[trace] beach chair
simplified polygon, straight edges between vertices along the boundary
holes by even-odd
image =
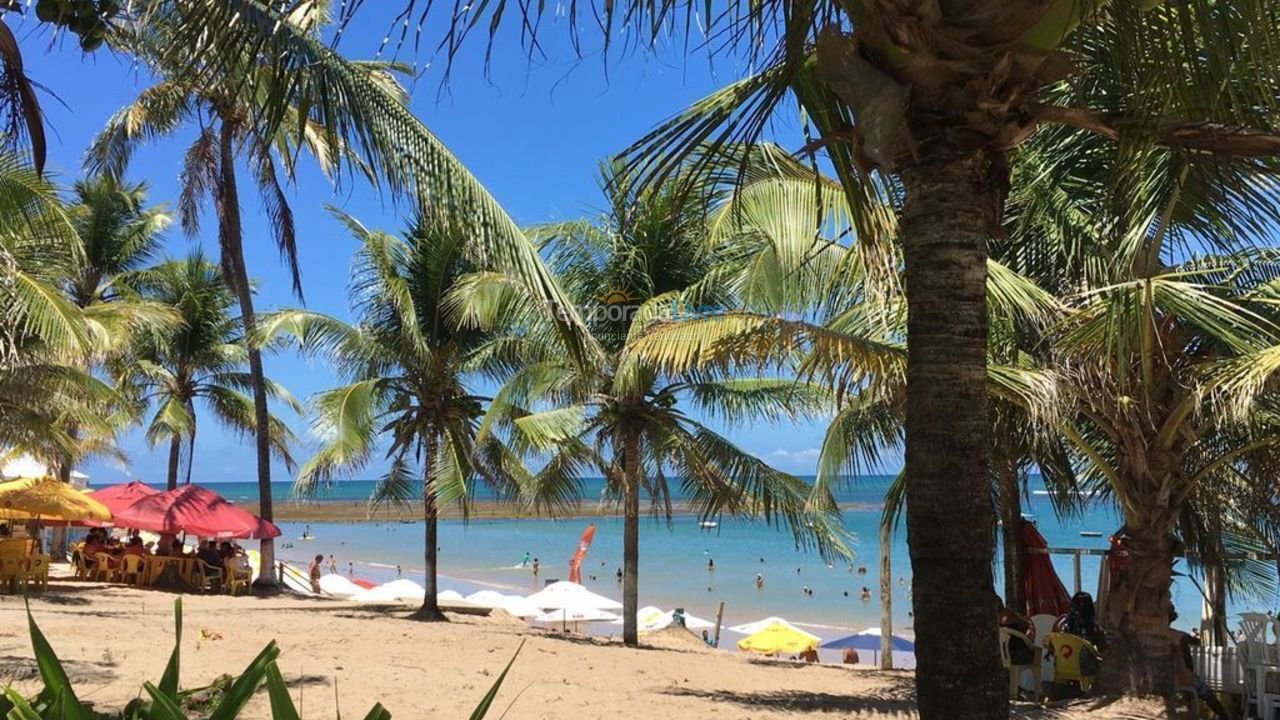
[[[114,582],[118,574],[118,569],[113,566],[113,560],[110,555],[104,552],[99,552],[94,555],[95,566],[94,579],[99,581],[110,582]]]
[[[1087,674],[1082,670],[1081,661],[1086,652],[1091,653],[1096,659],[1101,657],[1094,645],[1082,637],[1062,632],[1051,632],[1044,639],[1044,647],[1053,657],[1053,683],[1058,684],[1075,684],[1083,692],[1087,692],[1091,687],[1096,677],[1094,674]]]
[[[0,586],[11,592],[17,591],[21,585],[25,584],[26,578],[25,558],[21,555],[13,553],[0,554]]]
[[[1256,710],[1256,714],[1264,720],[1275,720],[1277,705],[1280,701],[1280,667],[1273,651],[1275,646],[1260,640],[1242,640],[1237,643],[1237,651],[1242,673],[1244,706],[1247,712],[1251,704]]]
[[[224,560],[225,588],[230,595],[238,595],[241,590],[248,587],[252,578],[252,571],[246,567],[242,567],[233,559]]]
[[[131,583],[140,587],[146,584],[147,576],[145,559],[142,556],[133,554],[126,554],[121,559],[121,564],[119,570],[119,577],[121,582],[126,583]]]
[[[223,569],[210,565],[198,559],[193,562],[193,585],[200,591],[219,592],[223,583],[224,575]]]
[[[1002,662],[1009,675],[1009,699],[1017,699],[1019,691],[1021,678],[1024,671],[1031,671],[1033,676],[1033,691],[1038,702],[1040,694],[1040,666],[1042,649],[1037,645],[1025,634],[1009,628],[1000,627],[999,637]],[[1034,650],[1030,664],[1013,664],[1010,651],[1010,643],[1015,640],[1021,640]]]
[[[28,586],[37,585],[42,591],[47,589],[51,558],[47,555],[40,554],[28,557],[26,572],[26,579]]]
[[[71,560],[74,571],[74,577],[78,580],[87,580],[91,579],[93,572],[81,550],[77,548],[72,553]]]

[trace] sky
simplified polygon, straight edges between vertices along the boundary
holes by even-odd
[[[398,59],[417,63],[418,75],[409,82],[412,110],[460,158],[520,225],[595,215],[604,203],[595,179],[598,161],[626,147],[657,123],[748,70],[731,58],[718,58],[714,64],[696,48],[685,55],[680,38],[651,52],[611,53],[607,61],[591,45],[589,30],[581,54],[574,52],[562,22],[549,22],[542,35],[542,55],[530,59],[513,28],[500,31],[488,66],[484,33],[476,34],[456,59],[445,83],[444,62],[431,62],[432,25],[424,27],[423,51],[403,50]],[[45,24],[19,22],[15,28],[30,76],[47,89],[39,96],[48,121],[50,177],[66,187],[80,177],[84,149],[111,114],[126,104],[153,79],[130,59],[103,49],[86,56],[72,38],[54,37]],[[323,207],[330,203],[376,228],[399,230],[409,209],[357,178],[345,178],[337,189],[305,160],[295,185],[287,189],[296,220],[305,302],[307,308],[347,319],[346,286],[354,242]],[[783,471],[812,474],[825,425],[821,419],[800,423],[712,426]],[[259,287],[255,301],[258,311],[298,306],[247,174],[242,171],[246,262]],[[199,483],[256,480],[251,440],[228,431],[201,415],[192,479]],[[139,479],[157,484],[164,481],[167,448],[150,448],[136,428],[119,441],[128,460],[91,458],[80,466],[96,483]],[[133,157],[127,177],[149,183],[151,203],[176,204],[178,167],[191,131],[151,144]],[[265,358],[266,373],[302,400],[336,383],[325,363],[282,352]],[[340,49],[351,58],[373,58],[388,28],[388,19],[377,12],[378,3],[368,3],[341,38]],[[188,239],[175,224],[164,236],[165,254],[181,258],[197,245],[216,258],[216,223],[209,209],[198,237]],[[306,418],[282,412],[301,442],[293,454],[302,461],[315,449]],[[795,124],[782,119],[769,133],[786,148],[801,145]],[[274,466],[273,481],[293,478],[283,466]],[[374,466],[355,477],[370,478],[378,473]]]

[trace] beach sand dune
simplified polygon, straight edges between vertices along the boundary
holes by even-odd
[[[197,687],[224,673],[238,672],[269,640],[277,639],[283,651],[279,664],[305,718],[334,718],[336,701],[345,717],[360,717],[379,700],[398,718],[466,718],[522,642],[526,643],[496,701],[494,718],[509,705],[509,719],[665,717],[674,718],[794,718],[800,713],[833,713],[837,717],[903,719],[915,716],[911,673],[756,661],[735,653],[700,648],[696,638],[655,637],[655,647],[628,650],[615,641],[564,636],[527,628],[498,612],[489,617],[455,615],[448,624],[422,624],[405,619],[407,609],[363,606],[354,603],[281,597],[185,596],[182,686]],[[81,699],[103,708],[120,708],[137,695],[144,681],[158,681],[173,641],[173,595],[98,584],[54,582],[47,593],[32,596],[31,611],[68,668]],[[0,596],[0,684],[11,679],[24,694],[38,687],[20,597]],[[1151,707],[1124,700],[1102,707],[1090,702],[1044,709],[1019,707],[1017,718],[1121,718],[1157,716]],[[260,693],[243,718],[268,718],[265,695]]]

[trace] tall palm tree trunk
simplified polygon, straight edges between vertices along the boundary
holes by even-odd
[[[236,182],[234,145],[236,132],[234,123],[224,117],[220,131],[219,186],[214,196],[219,223],[220,243],[224,266],[237,294],[246,338],[252,337],[257,326],[244,255],[238,193]],[[273,518],[270,472],[270,437],[267,398],[261,353],[252,343],[246,343],[254,404],[256,452],[259,492],[259,516],[270,522]],[[277,588],[273,539],[265,538],[260,541],[260,566],[258,579],[253,583],[256,588]]]
[[[1104,627],[1112,632],[1106,660],[1099,671],[1098,686],[1101,691],[1142,695],[1167,693],[1173,686],[1173,649],[1168,636],[1170,600],[1170,585],[1172,580],[1174,516],[1165,510],[1137,518],[1127,511],[1125,516],[1128,539],[1125,544],[1128,553],[1124,567],[1109,591]]]
[[[423,605],[414,615],[415,619],[433,622],[442,622],[448,620],[438,605],[438,508],[435,491],[431,478],[431,464],[435,458],[436,439],[434,433],[428,437],[424,467],[423,488],[425,591]]]
[[[177,488],[178,480],[180,454],[182,438],[178,433],[174,433],[171,437],[168,457],[167,478],[167,489],[172,490]]]
[[[996,472],[998,477],[1001,533],[1004,577],[1004,601],[1006,606],[1024,615],[1026,611],[1022,581],[1022,558],[1018,536],[1022,520],[1021,500],[1016,463],[1005,455],[996,459]]]
[[[892,591],[891,578],[892,574],[891,559],[891,529],[892,523],[887,516],[882,517],[879,530],[880,576],[880,628],[881,632],[880,647],[880,668],[886,670],[893,669],[892,644]]]
[[[632,428],[623,428],[624,493],[623,574],[623,643],[630,647],[638,646],[637,612],[638,608],[638,555],[639,497],[641,481],[640,439],[637,431]]]
[[[913,599],[917,637],[917,694],[921,718],[956,720],[1008,718],[1008,703],[998,649],[997,608],[992,579],[994,516],[989,497],[986,356],[986,249],[990,229],[996,225],[1008,174],[1001,157],[984,150],[963,156],[928,158],[904,168],[901,174],[906,190],[902,222],[908,314],[907,394],[905,431],[906,515],[913,576]]]

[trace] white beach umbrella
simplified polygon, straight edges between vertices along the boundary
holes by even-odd
[[[482,607],[497,608],[503,608],[507,602],[508,596],[493,590],[481,590],[465,597],[465,600]]]
[[[437,601],[446,601],[450,602],[455,601],[464,601],[463,597],[459,592],[452,590],[446,590],[438,592]]]
[[[423,587],[412,580],[404,579],[398,579],[363,591],[350,598],[356,602],[373,603],[404,602],[421,603],[426,595]]]
[[[574,609],[562,608],[545,613],[534,618],[535,622],[551,623],[609,622],[618,618],[615,614],[601,610],[589,608],[578,608]]]
[[[326,574],[319,579],[319,584],[324,593],[337,598],[348,599],[365,591],[365,589],[356,584],[346,577],[338,574]]]
[[[531,603],[525,598],[518,595],[510,595],[506,596],[506,603],[501,607],[510,615],[521,618],[531,618],[542,614],[542,611],[535,605]]]
[[[806,635],[816,641],[822,640],[817,636],[800,629],[782,618],[774,616],[771,616],[755,622],[735,626],[727,628],[729,631],[747,635],[753,634],[773,624],[780,624],[791,630],[801,634]]]
[[[664,611],[654,606],[645,606],[637,611],[637,628],[639,632],[652,632],[664,629],[675,623],[674,611]],[[695,630],[714,628],[714,623],[684,612],[684,625],[687,629]],[[624,618],[620,618],[612,624],[622,624]]]
[[[547,586],[542,590],[529,596],[527,600],[534,605],[545,610],[559,609],[565,607],[590,607],[601,610],[622,610],[622,604],[606,597],[595,593],[576,583],[565,581],[560,581]]]

